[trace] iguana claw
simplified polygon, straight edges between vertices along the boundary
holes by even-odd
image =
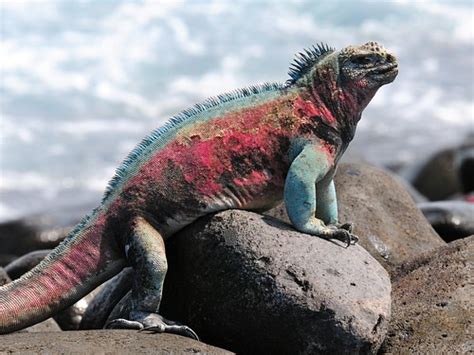
[[[185,336],[191,338],[192,338],[198,341],[200,340],[198,336],[190,327],[183,325],[168,325],[163,328],[160,324],[160,326],[153,326],[145,327],[139,330],[139,332],[147,331],[160,333],[164,332],[174,334]]]
[[[332,238],[343,241],[347,244],[346,248],[351,245],[355,245],[359,240],[359,239],[356,235],[352,233],[353,227],[353,223],[347,223],[343,224],[340,224],[329,226],[329,231],[325,233],[328,238]]]
[[[134,329],[140,332],[144,331],[148,331],[156,333],[170,333],[185,336],[199,341],[199,337],[197,335],[190,327],[168,320],[157,314],[153,313],[137,312],[132,312],[136,314],[134,318],[139,318],[139,320],[129,320],[121,318],[112,320],[106,324],[105,328],[110,329]]]

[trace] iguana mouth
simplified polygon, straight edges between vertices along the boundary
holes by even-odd
[[[381,74],[385,74],[393,71],[397,71],[398,69],[398,65],[395,63],[388,63],[390,64],[385,64],[371,70],[370,73],[371,74],[377,74],[375,75]]]

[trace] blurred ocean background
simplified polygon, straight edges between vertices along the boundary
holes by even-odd
[[[142,137],[176,113],[207,97],[256,83],[285,81],[289,63],[297,51],[322,41],[338,48],[351,44],[360,44],[373,40],[381,42],[400,58],[400,74],[394,83],[381,89],[365,112],[350,151],[378,164],[407,164],[445,146],[459,142],[474,129],[474,64],[473,1],[314,1],[310,0],[260,1],[138,1],[0,0],[0,221],[59,206],[99,201],[103,190],[119,163]]]

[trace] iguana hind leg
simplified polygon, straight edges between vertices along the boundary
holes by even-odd
[[[143,218],[139,217],[134,219],[130,235],[125,238],[125,250],[127,258],[135,272],[132,289],[116,307],[112,312],[105,328],[121,328],[174,333],[198,339],[197,335],[191,328],[172,321],[166,320],[157,313],[161,302],[163,284],[167,270],[167,262],[163,238],[157,230]]]

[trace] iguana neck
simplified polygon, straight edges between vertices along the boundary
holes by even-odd
[[[361,117],[362,112],[375,94],[375,91],[367,94],[367,91],[349,84],[342,85],[332,68],[326,68],[323,70],[319,71],[318,75],[313,77],[312,81],[308,78],[303,88],[303,96],[306,96],[306,100],[310,100],[313,105],[320,108],[325,113],[321,118],[322,123],[338,133],[344,145],[347,145],[354,137],[357,124]]]

